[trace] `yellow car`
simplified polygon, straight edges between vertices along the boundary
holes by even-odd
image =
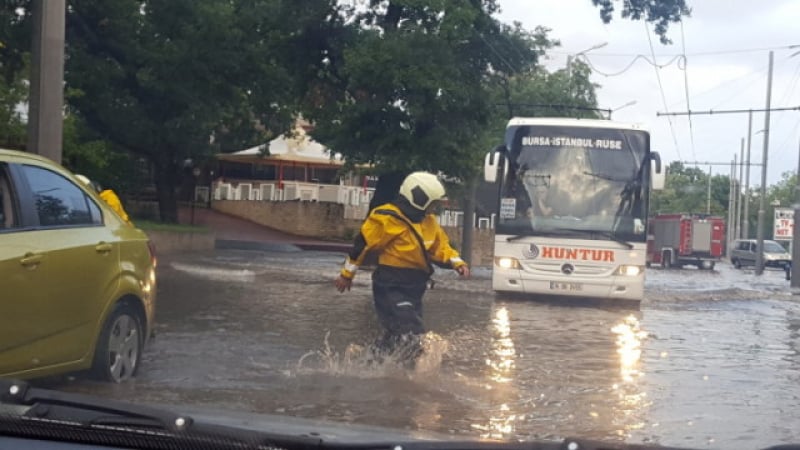
[[[155,253],[145,233],[124,221],[94,192],[78,180],[72,173],[50,160],[33,154],[0,149],[0,377],[33,378],[89,369],[100,379],[121,382],[135,375],[153,326],[155,303]]]

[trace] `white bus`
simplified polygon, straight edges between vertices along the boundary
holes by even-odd
[[[495,291],[548,295],[619,299],[639,301],[643,298],[647,227],[650,189],[663,189],[665,178],[658,154],[650,151],[650,134],[638,126],[601,120],[551,118],[513,118],[507,125],[504,143],[485,157],[485,180],[497,189],[497,207],[492,284]]]

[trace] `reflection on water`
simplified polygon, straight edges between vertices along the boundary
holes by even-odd
[[[489,381],[486,385],[486,389],[493,391],[492,399],[503,403],[493,407],[487,423],[472,424],[473,428],[480,431],[482,438],[500,439],[512,437],[515,433],[515,423],[519,416],[513,411],[507,402],[502,402],[510,397],[513,390],[514,374],[516,354],[514,343],[511,337],[511,324],[507,307],[503,306],[495,309],[492,324],[491,350],[486,360]],[[524,421],[524,415],[520,415],[519,419]]]
[[[369,277],[362,274],[349,294],[334,293],[331,281],[339,267],[340,257],[283,255],[255,256],[251,253],[226,253],[207,256],[187,256],[178,263],[159,266],[158,338],[145,353],[141,371],[135,382],[118,385],[96,384],[80,379],[56,387],[138,402],[204,406],[445,433],[462,438],[557,439],[569,436],[689,447],[750,448],[800,441],[800,330],[800,303],[794,298],[779,298],[762,287],[772,282],[774,291],[786,284],[781,273],[768,272],[757,284],[750,284],[750,274],[719,266],[717,271],[653,271],[648,274],[648,298],[637,311],[498,300],[490,291],[489,280],[441,281],[448,288],[429,291],[425,298],[426,352],[413,372],[390,360],[376,363],[367,346],[381,332],[372,305]]]
[[[621,383],[615,383],[612,388],[618,393],[619,405],[616,412],[617,417],[614,422],[625,427],[618,430],[618,434],[626,438],[630,438],[632,430],[638,430],[644,427],[644,423],[636,418],[642,416],[642,411],[647,405],[645,400],[647,395],[639,384],[639,379],[645,375],[641,367],[642,343],[647,337],[647,332],[640,329],[640,321],[633,315],[629,315],[611,329],[612,333],[617,335],[616,342],[619,358]]]
[[[492,358],[487,359],[486,363],[491,369],[491,380],[497,383],[508,383],[513,380],[510,377],[515,366],[515,359],[516,353],[513,340],[511,338],[511,328],[508,309],[505,307],[501,307],[496,310],[492,323],[494,330],[494,336],[492,339]]]

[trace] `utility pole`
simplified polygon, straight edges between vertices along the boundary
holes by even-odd
[[[794,210],[794,218],[792,246],[792,265],[790,287],[793,288],[800,288],[800,231],[798,228],[798,224],[800,224],[800,150],[798,156],[798,172],[796,173],[795,202],[793,206]]]
[[[765,208],[766,198],[767,168],[769,141],[770,113],[774,52],[769,51],[769,64],[767,84],[766,109],[765,116],[764,139],[762,161],[762,170],[759,205],[757,231],[756,261],[755,274],[762,275],[764,270],[764,257],[763,252]]]
[[[734,230],[733,221],[734,223],[734,196],[732,195],[734,183],[733,178],[733,174],[735,170],[735,163],[732,161],[730,164],[729,188],[728,211],[727,234],[727,239],[726,248],[730,250],[730,245],[734,238],[733,236]]]
[[[63,88],[66,0],[33,0],[33,42],[31,59],[30,99],[28,117],[28,132],[27,151],[45,156],[60,163],[62,159],[63,125]]]
[[[751,155],[752,127],[752,111],[750,111],[748,115],[748,133],[746,155],[746,160],[745,183],[744,216],[744,228],[743,239],[749,239],[749,197],[750,177]]]
[[[741,140],[740,159],[739,170],[739,174],[736,192],[737,192],[738,205],[737,210],[737,231],[736,238],[739,239],[743,238],[742,233],[742,227],[743,225],[742,220],[743,200],[741,192],[741,182],[743,178],[744,160],[744,154],[745,140],[743,137]]]
[[[712,171],[712,167],[713,166],[709,165],[709,170],[707,186],[707,203],[706,214],[710,215],[711,203],[711,185]]]
[[[731,240],[732,241],[737,238],[737,233],[739,233],[739,192],[737,188],[736,169],[738,162],[736,154],[735,152],[733,155],[733,164],[731,167],[731,187],[730,194],[727,195],[733,199],[733,205],[731,209],[733,216],[731,222],[733,225]]]

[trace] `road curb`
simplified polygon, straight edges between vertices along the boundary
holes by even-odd
[[[276,252],[283,252],[288,253],[306,251],[323,251],[341,253],[348,253],[352,245],[347,244],[333,243],[313,243],[315,242],[306,243],[300,242],[296,243],[267,241],[252,241],[240,240],[216,239],[214,248],[221,250],[246,250]]]
[[[224,250],[252,250],[259,251],[282,252],[290,253],[304,251],[299,247],[291,243],[277,242],[265,242],[253,241],[235,240],[217,239],[215,242],[215,249]]]

